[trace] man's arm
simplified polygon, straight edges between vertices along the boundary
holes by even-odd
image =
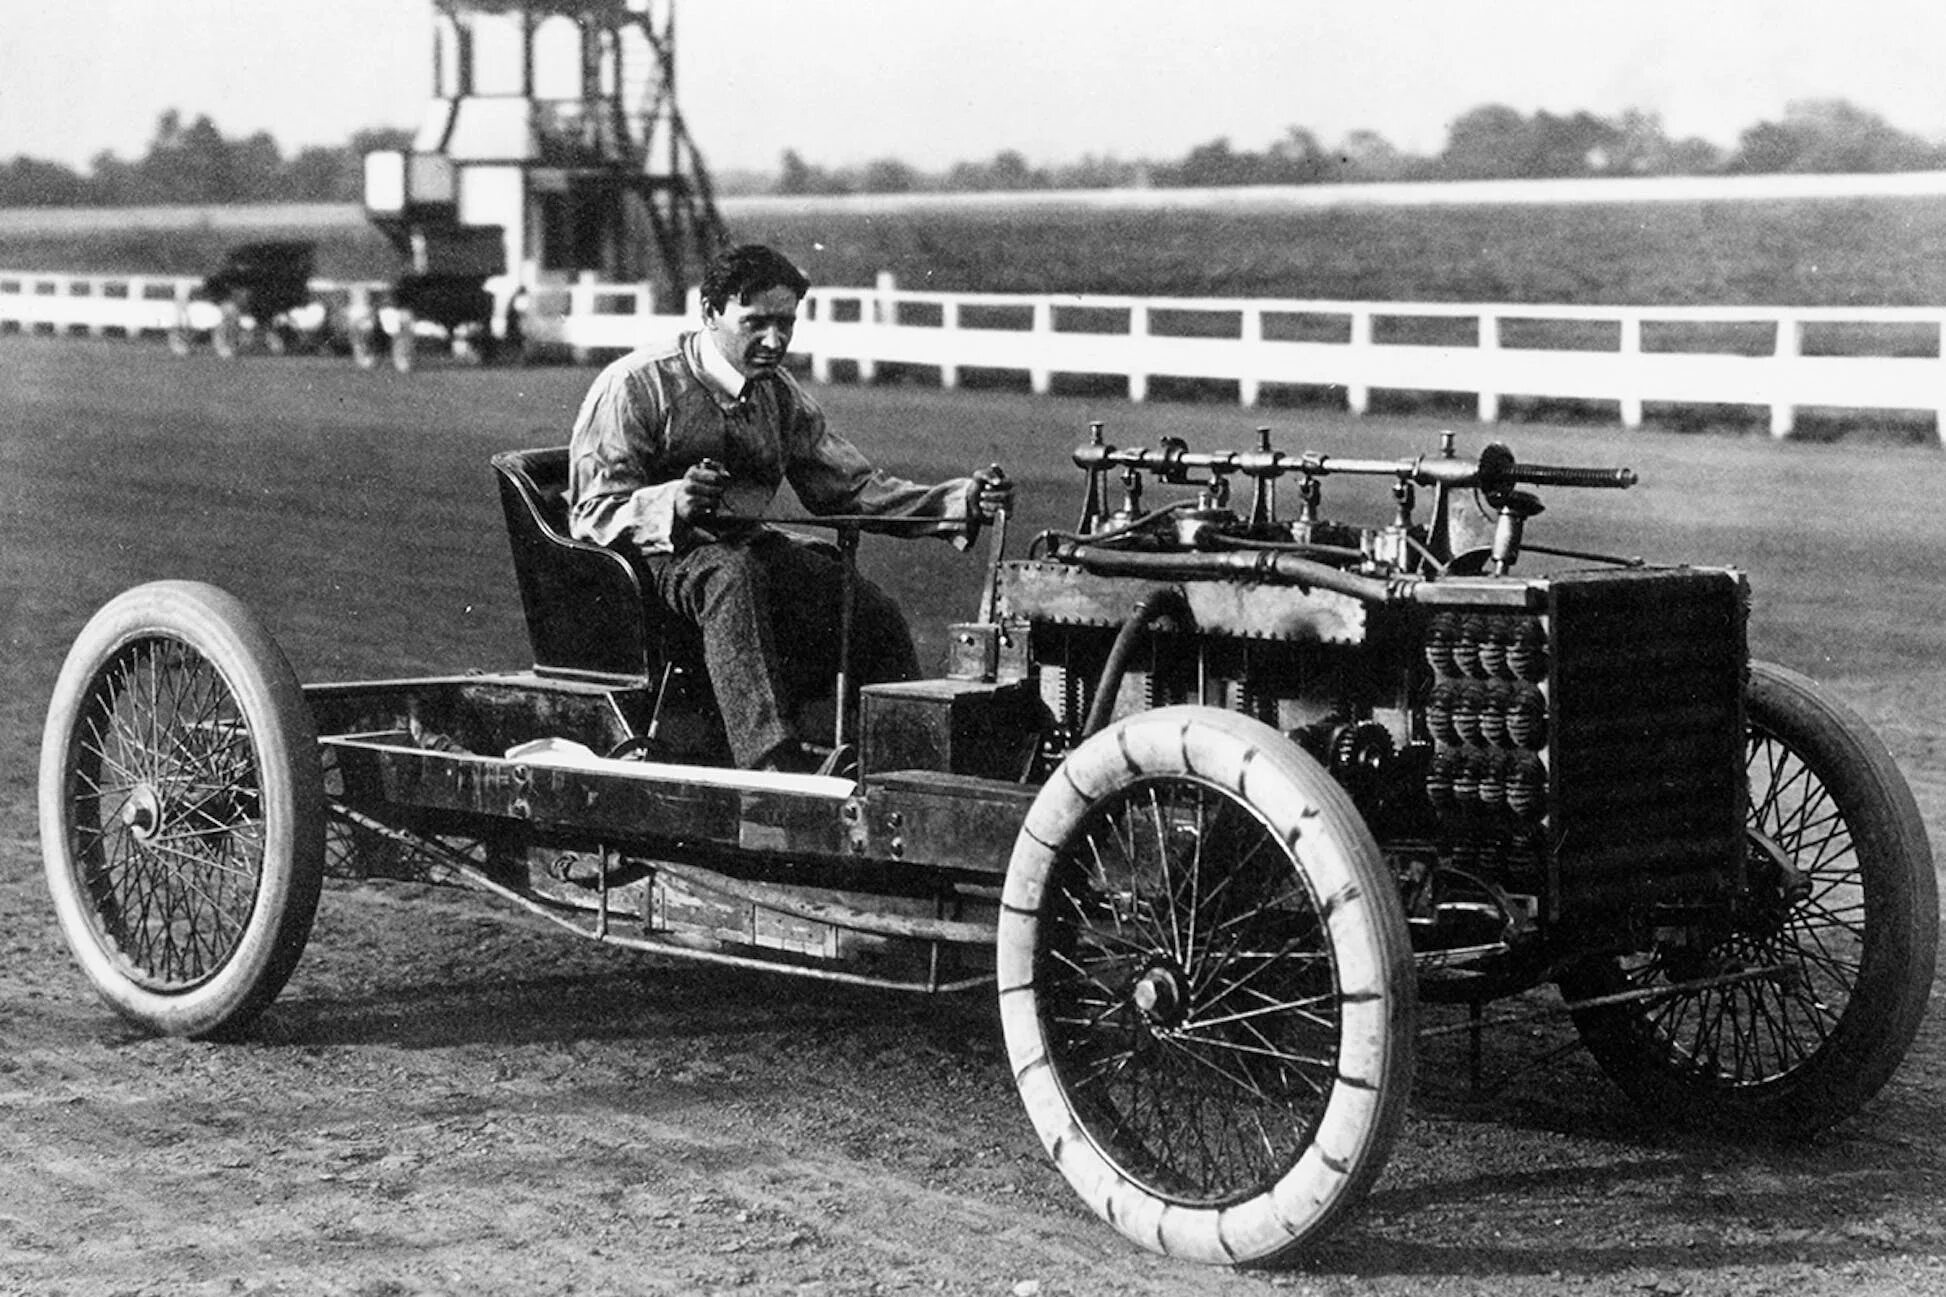
[[[938,535],[963,535],[977,514],[975,499],[980,484],[972,477],[959,477],[928,486],[880,471],[850,441],[830,430],[816,403],[792,385],[797,400],[787,431],[786,474],[802,504],[816,514],[855,514],[939,520]]]
[[[610,367],[593,384],[577,417],[570,442],[570,534],[605,546],[624,541],[649,552],[674,550],[686,480],[652,481],[649,474],[662,455],[666,438],[661,413],[651,408],[653,392],[645,393],[626,369]]]

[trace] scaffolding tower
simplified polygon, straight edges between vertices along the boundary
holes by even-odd
[[[727,238],[703,157],[689,133],[677,99],[675,0],[434,0],[433,96],[409,151],[370,154],[365,165],[367,211],[420,274],[485,274],[505,277],[524,290],[581,279],[649,283],[659,303],[678,303]]]

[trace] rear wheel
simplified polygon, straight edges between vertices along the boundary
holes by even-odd
[[[401,308],[397,313],[396,325],[391,337],[391,361],[395,370],[401,373],[411,372],[416,367],[417,338],[415,317],[412,312]]]
[[[221,303],[221,316],[212,331],[212,346],[217,356],[226,359],[236,358],[241,348],[243,328],[240,309],[233,301]]]
[[[1926,831],[1909,789],[1882,743],[1858,717],[1805,677],[1770,664],[1753,662],[1747,696],[1747,893],[1733,922],[1706,945],[1582,963],[1561,982],[1570,1001],[1717,978],[1719,985],[1581,1011],[1575,1020],[1590,1051],[1623,1090],[1653,1110],[1683,1120],[1782,1133],[1807,1133],[1844,1119],[1868,1101],[1896,1071],[1917,1030],[1932,982],[1937,940],[1937,886]]]
[[[999,995],[1008,1050],[1022,1099],[1046,1149],[1083,1200],[1128,1238],[1163,1254],[1222,1265],[1271,1263],[1316,1238],[1361,1197],[1381,1168],[1405,1115],[1414,1057],[1415,981],[1403,914],[1377,846],[1346,795],[1318,764],[1269,727],[1239,715],[1196,706],[1146,712],[1110,727],[1077,748],[1042,789],[1022,826],[1007,874],[998,939]]]
[[[176,317],[166,332],[167,344],[172,354],[182,358],[188,356],[193,348],[194,334],[188,321],[188,310],[186,304],[178,304]]]
[[[104,606],[85,626],[64,663],[44,731],[40,771],[40,825],[46,876],[65,938],[94,987],[115,1010],[155,1032],[213,1037],[236,1032],[275,998],[299,960],[315,914],[323,869],[324,813],[317,746],[307,705],[289,663],[243,604],[215,587],[187,582],[160,582],[131,589]]]

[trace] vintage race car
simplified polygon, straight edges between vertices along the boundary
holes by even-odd
[[[975,618],[950,628],[950,670],[937,680],[835,687],[829,761],[816,775],[734,770],[692,637],[657,618],[627,557],[566,537],[564,450],[511,451],[494,459],[534,656],[529,670],[302,685],[257,617],[212,586],[163,582],[130,589],[90,620],[66,660],[45,727],[39,805],[48,880],[68,943],[109,1005],[156,1032],[231,1037],[271,1002],[299,962],[327,872],[460,883],[602,942],[810,977],[936,993],[993,987],[1020,1097],[1052,1160],[1093,1210],[1142,1247],[1203,1262],[1255,1265],[1292,1257],[1355,1205],[1382,1168],[1408,1108],[1423,1000],[1482,1005],[1553,985],[1601,1067],[1658,1118],[1798,1135],[1853,1114],[1892,1076],[1915,1035],[1934,972],[1937,910],[1932,854],[1914,800],[1884,747],[1855,715],[1802,675],[1748,658],[1745,576],[1724,566],[1658,566],[1529,543],[1539,489],[1628,487],[1627,470],[1528,466],[1503,447],[1378,461],[1278,449],[1116,448],[1098,426],[1073,455],[1085,483],[1078,521],[1009,557],[999,520]],[[1389,483],[1396,513],[1384,526],[1350,526],[1323,515],[1323,485],[1349,477]],[[822,519],[847,555],[881,520]],[[1460,535],[1478,500],[1492,519],[1477,545]]]

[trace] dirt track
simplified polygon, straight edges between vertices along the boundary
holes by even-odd
[[[61,651],[86,612],[115,589],[154,575],[194,575],[227,583],[268,613],[307,678],[500,663],[520,649],[483,462],[487,450],[540,441],[587,374],[423,375],[410,388],[326,362],[169,363],[157,348],[1,339],[14,386],[0,389],[0,615],[10,687],[0,708],[0,1149],[0,1293],[805,1293],[1106,1294],[1116,1293],[1883,1294],[1946,1290],[1946,1029],[1930,1020],[1909,1063],[1868,1112],[1804,1147],[1754,1148],[1664,1132],[1618,1097],[1553,1021],[1491,1033],[1483,1095],[1467,1086],[1463,1036],[1428,1037],[1414,1116],[1369,1205],[1298,1270],[1269,1276],[1206,1271],[1147,1257],[1086,1213],[1043,1158],[1018,1108],[985,997],[927,1003],[661,962],[578,942],[455,893],[396,885],[333,884],[299,975],[248,1044],[216,1046],[133,1035],[95,1001],[58,939],[39,876],[31,806],[38,727]],[[1850,583],[1813,573],[1760,609],[1759,636],[1792,663],[1825,675],[1883,731],[1917,786],[1935,841],[1946,840],[1946,731],[1936,571],[1912,573],[1945,539],[1924,481],[1940,463],[1918,453],[1872,468],[1860,501],[1829,503],[1831,454],[1664,439],[1635,446],[1702,486],[1766,455],[1792,455],[1768,490],[1801,488],[1776,535],[1741,517],[1641,521],[1645,538],[1669,529],[1779,565],[1856,563],[1876,528],[1901,529],[1912,547]],[[831,403],[873,429],[940,418],[935,396],[836,390]],[[1078,424],[1080,410],[999,397],[979,411],[996,442]],[[1051,517],[1068,509],[1071,472],[1050,452],[1042,473]],[[1027,450],[960,440],[922,453],[955,462]],[[1198,445],[1237,431],[1234,412],[1190,412]],[[1521,445],[1557,436],[1537,428],[1509,433]]]

